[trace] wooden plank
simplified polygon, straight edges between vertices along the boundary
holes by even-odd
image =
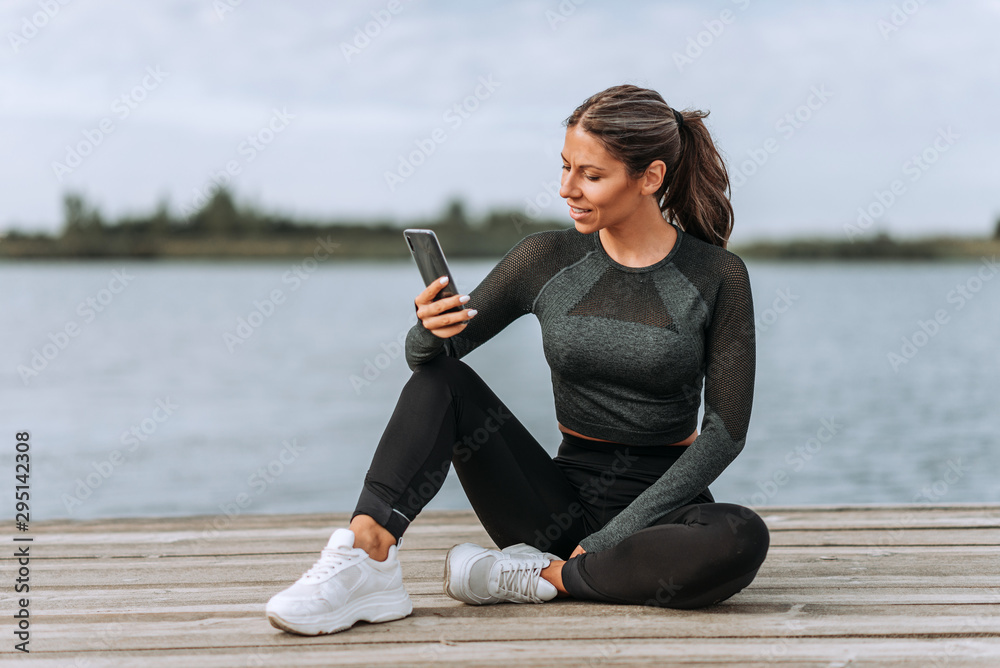
[[[178,587],[155,590],[150,589],[121,592],[112,603],[107,597],[93,592],[33,599],[34,614],[50,620],[59,617],[68,620],[80,615],[87,616],[119,610],[131,613],[141,611],[153,614],[180,614],[199,613],[222,614],[241,613],[260,614],[268,598],[281,589],[240,586],[213,590]],[[996,594],[983,592],[974,586],[962,589],[907,587],[868,587],[815,589],[803,585],[798,587],[759,587],[748,588],[726,603],[729,607],[758,609],[762,605],[785,608],[798,604],[815,605],[903,606],[939,604],[997,606],[1000,599]],[[441,584],[431,585],[406,586],[415,606],[440,606],[452,602],[443,595]],[[984,608],[984,614],[992,614]]]
[[[551,666],[664,665],[707,666],[734,665],[758,668],[769,666],[821,666],[835,668],[857,665],[859,658],[864,660],[863,666],[948,665],[995,668],[1000,651],[1000,641],[982,639],[950,641],[928,640],[904,640],[807,639],[791,643],[769,640],[721,640],[713,641],[676,639],[603,641],[581,639],[571,643],[493,642],[452,643],[444,642],[362,644],[335,648],[307,645],[279,649],[262,647],[124,653],[93,651],[78,655],[59,653],[49,658],[33,657],[33,665],[39,668],[62,668],[75,665],[77,656],[90,668],[106,668],[141,665],[148,668],[170,668],[195,665],[206,668],[241,666],[365,666],[380,665],[403,666],[457,665],[464,666]]]
[[[841,581],[870,585],[878,578],[909,576],[938,579],[959,576],[981,578],[982,587],[990,584],[1000,571],[998,549],[990,547],[942,547],[932,546],[873,551],[866,548],[772,548],[758,575],[757,584],[774,577],[820,578],[848,578]],[[81,587],[106,584],[121,585],[166,582],[185,584],[200,581],[216,582],[222,580],[279,584],[296,578],[316,560],[318,551],[298,554],[167,557],[158,558],[124,557],[114,559],[111,568],[107,560],[95,558],[65,559],[40,559],[32,561],[34,574],[45,582],[46,588]],[[424,578],[438,580],[442,577],[446,550],[411,551],[405,548],[399,553],[407,581]]]
[[[47,591],[61,595],[70,590],[113,587],[123,590],[162,585],[187,586],[253,583],[269,587],[286,587],[314,562],[315,555],[292,557],[279,556],[267,557],[197,557],[150,560],[120,559],[111,568],[102,560],[54,560],[33,564],[33,575],[39,583],[40,596]],[[815,587],[826,586],[848,587],[911,586],[919,587],[974,586],[986,590],[1000,587],[1000,570],[998,554],[973,555],[952,552],[931,563],[922,554],[901,554],[884,557],[821,559],[812,557],[791,559],[772,552],[754,582],[755,586]],[[445,557],[443,552],[418,562],[405,558],[401,559],[404,578],[408,585],[423,582],[442,583]],[[948,558],[961,559],[953,564],[943,562]]]
[[[876,523],[880,526],[942,526],[955,523],[976,526],[985,520],[991,520],[994,527],[1000,520],[1000,504],[958,504],[938,506],[871,504],[867,505],[834,506],[758,507],[754,508],[774,530],[782,530],[786,524],[793,527],[797,522],[816,528],[843,526],[865,527],[869,523]],[[350,516],[347,512],[323,514],[255,515],[241,515],[230,519],[224,515],[146,518],[121,518],[102,520],[55,520],[37,521],[32,524],[33,532],[52,534],[80,532],[95,533],[113,533],[121,531],[153,532],[190,531],[200,535],[205,532],[263,529],[273,530],[309,528],[325,531],[328,536],[334,527],[347,526]],[[474,512],[465,510],[437,510],[424,512],[410,527],[407,534],[436,531],[451,524],[479,525]]]
[[[263,530],[257,537],[242,539],[204,541],[170,533],[128,534],[103,534],[101,539],[92,541],[84,534],[61,535],[58,541],[47,539],[44,535],[36,537],[33,550],[36,559],[76,557],[95,557],[102,558],[230,555],[293,554],[317,553],[329,537],[327,532],[269,538]],[[985,528],[975,529],[943,529],[803,531],[771,532],[771,548],[784,547],[826,548],[831,547],[861,547],[890,550],[914,546],[973,546],[1000,547],[1000,529]],[[446,549],[460,542],[473,542],[486,546],[496,546],[482,528],[477,531],[440,532],[433,535],[404,535],[404,550]],[[0,559],[0,563],[13,561],[13,556],[5,553]]]
[[[536,605],[470,606],[442,601],[443,605],[416,610],[409,618],[382,624],[360,624],[349,632],[312,638],[295,637],[272,628],[259,611],[239,614],[183,613],[166,614],[112,613],[76,618],[62,623],[61,618],[38,619],[33,626],[40,651],[71,651],[99,640],[119,650],[247,646],[278,646],[308,644],[345,645],[383,641],[416,643],[441,635],[454,642],[533,640],[539,642],[574,641],[583,639],[662,638],[667,627],[671,638],[880,638],[997,638],[1000,634],[1000,616],[980,605],[866,606],[862,614],[856,605],[808,606],[777,614],[749,609],[733,610],[724,605],[713,611],[680,611],[638,606],[606,606],[576,602]]]

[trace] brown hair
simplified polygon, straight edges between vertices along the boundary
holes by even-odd
[[[583,130],[595,136],[612,156],[624,163],[630,178],[639,178],[653,161],[662,160],[666,166],[664,182],[654,196],[666,221],[679,225],[682,230],[707,242],[725,248],[733,227],[733,210],[727,194],[729,179],[725,165],[703,121],[710,113],[694,110],[680,112],[683,122],[678,124],[674,111],[656,91],[628,84],[611,87],[586,99],[563,123],[568,128],[579,124]]]

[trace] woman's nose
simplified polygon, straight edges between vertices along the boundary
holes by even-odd
[[[571,180],[568,176],[564,176],[564,177],[561,181],[559,192],[559,196],[563,198],[568,198],[572,195],[573,189]]]

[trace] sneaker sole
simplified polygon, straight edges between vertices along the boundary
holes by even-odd
[[[267,618],[273,627],[293,634],[311,636],[336,633],[350,628],[358,621],[377,623],[402,619],[412,613],[412,602],[407,593],[403,592],[376,592],[365,596],[338,611],[327,615],[292,621],[283,618],[275,612],[267,612]]]

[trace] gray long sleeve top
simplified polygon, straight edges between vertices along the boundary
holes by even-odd
[[[544,355],[550,367],[557,420],[563,425],[586,436],[637,446],[667,445],[686,439],[695,429],[704,383],[705,413],[699,435],[667,471],[602,528],[579,543],[588,553],[609,548],[689,501],[711,484],[743,449],[750,418],[755,376],[755,327],[750,283],[745,263],[735,254],[677,229],[678,237],[669,254],[654,265],[636,268],[619,264],[605,252],[598,233],[584,234],[571,228],[530,234],[513,247],[471,293],[467,307],[479,310],[463,331],[445,340],[434,335],[418,321],[407,334],[404,354],[411,370],[442,353],[459,359],[490,339],[521,315],[533,312],[541,325]]]

